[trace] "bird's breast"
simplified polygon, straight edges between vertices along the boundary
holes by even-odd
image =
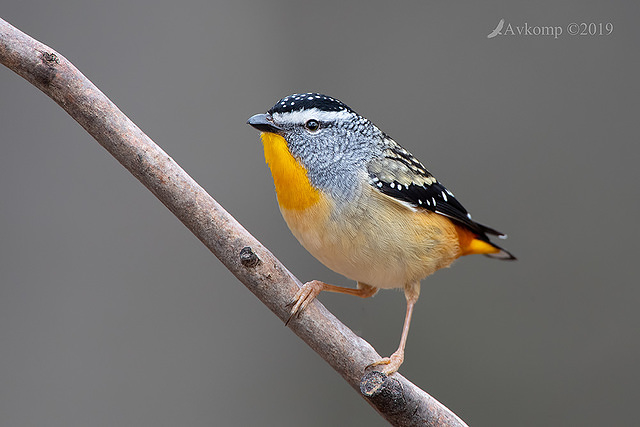
[[[448,266],[460,253],[457,232],[449,219],[437,214],[425,211],[415,212],[400,204],[396,203],[370,187],[365,187],[361,195],[349,206],[338,206],[321,191],[317,205],[303,211],[280,208],[283,216],[294,235],[308,251],[329,268],[351,279],[379,288],[395,288],[422,279],[440,268]]]

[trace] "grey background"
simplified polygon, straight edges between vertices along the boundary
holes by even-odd
[[[511,235],[504,245],[521,259],[515,264],[468,256],[424,281],[401,372],[475,426],[637,425],[640,290],[637,271],[640,205],[638,188],[638,56],[640,7],[635,2],[461,2],[406,4],[378,1],[270,2],[46,1],[26,0],[2,5],[1,17],[64,54],[302,280],[318,279],[342,285],[352,284],[322,266],[298,246],[281,218],[257,133],[244,123],[250,115],[267,110],[282,96],[301,91],[320,91],[339,98],[370,119],[416,155],[462,202],[476,218]],[[8,69],[0,70],[0,426],[39,426],[384,425],[383,421],[320,359],[263,307],[169,212],[54,103]],[[368,301],[330,294],[320,298],[337,316],[386,355],[396,348],[405,311],[402,293],[386,290]],[[566,25],[572,22],[614,22],[612,36],[510,37],[485,38],[502,17],[513,25]]]

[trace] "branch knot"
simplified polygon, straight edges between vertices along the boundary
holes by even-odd
[[[248,268],[254,268],[262,262],[257,255],[253,251],[251,247],[247,246],[241,250],[240,255],[240,260],[242,265]]]

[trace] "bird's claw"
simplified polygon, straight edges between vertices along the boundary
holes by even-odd
[[[324,283],[316,280],[314,280],[304,284],[298,291],[291,301],[285,305],[288,307],[292,307],[290,311],[290,315],[285,323],[285,327],[295,317],[299,317],[300,313],[313,301],[322,290],[324,286]]]
[[[389,357],[385,357],[368,365],[365,369],[365,371],[373,367],[378,366],[385,365],[381,372],[388,376],[389,376],[398,371],[399,367],[402,365],[404,358],[403,352],[396,351]]]

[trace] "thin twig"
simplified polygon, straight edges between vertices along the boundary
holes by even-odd
[[[54,100],[146,187],[197,236],[230,271],[274,313],[284,322],[289,314],[286,306],[298,289],[300,282],[259,242],[252,236],[176,163],[132,122],[101,92],[63,56],[0,19],[0,62],[24,78]],[[316,301],[308,307],[300,317],[289,324],[289,328],[321,356],[388,421],[395,425],[455,426],[460,427],[467,426],[457,416],[425,392],[397,373],[388,378],[379,372],[370,372],[363,377],[366,366],[380,357],[368,343],[356,335],[336,318],[320,303]]]

